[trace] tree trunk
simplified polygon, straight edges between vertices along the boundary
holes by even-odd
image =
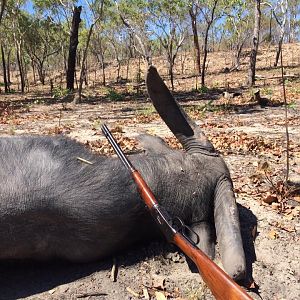
[[[172,91],[174,91],[174,78],[173,69],[173,65],[170,61],[169,69],[169,73],[171,84]]]
[[[276,15],[275,16],[275,18],[277,22],[280,27],[280,36],[278,44],[278,48],[276,54],[274,65],[276,67],[278,64],[279,58],[282,50],[282,46],[286,29],[286,25],[288,10],[288,1],[286,0],[280,3],[281,12],[282,16],[282,21],[280,22]],[[275,14],[275,12],[273,13]]]
[[[201,73],[201,63],[200,59],[201,53],[200,49],[198,36],[197,27],[196,13],[193,12],[192,8],[190,8],[189,13],[191,18],[192,28],[193,34],[194,48],[196,55],[196,62],[198,74],[199,76]]]
[[[208,51],[208,37],[210,28],[213,23],[214,19],[215,12],[218,2],[218,0],[215,0],[212,8],[211,13],[210,19],[206,21],[207,23],[204,40],[204,50],[202,66],[201,79],[201,85],[202,87],[205,86],[205,79],[206,67],[206,63]]]
[[[9,92],[10,90],[11,81],[10,72],[10,62],[11,48],[8,52],[7,57],[7,62],[6,66],[7,70],[7,79],[9,86]]]
[[[99,51],[96,51],[95,54],[100,65],[101,65],[102,75],[102,83],[104,87],[106,84],[105,67],[105,62],[104,53],[105,51],[102,46],[102,42],[100,38],[99,40]]]
[[[5,93],[8,93],[9,91],[9,85],[7,79],[7,75],[6,64],[4,50],[2,43],[1,46],[1,52],[2,58],[3,72],[3,76],[5,88]]]
[[[20,45],[17,45],[17,60],[19,71],[21,86],[21,92],[24,93],[25,89],[25,84],[24,71],[22,62],[21,53]]]
[[[88,65],[88,61],[86,57],[85,67],[84,80],[85,86],[88,86],[89,84],[89,74]]]
[[[273,16],[273,12],[272,9],[270,14],[269,29],[269,42],[271,45],[272,41],[272,24]]]
[[[206,67],[206,63],[208,51],[208,38],[209,28],[211,24],[210,22],[207,26],[205,33],[204,44],[204,50],[202,66],[201,79],[201,85],[202,87],[205,86],[205,79]]]
[[[250,54],[250,60],[248,74],[248,85],[252,87],[255,83],[256,60],[258,50],[259,40],[260,25],[261,17],[261,11],[260,7],[261,1],[259,0],[255,0],[255,11],[254,13],[255,17],[255,21],[253,33],[252,44],[252,48]]]
[[[93,23],[90,28],[89,30],[85,48],[84,51],[82,60],[81,67],[80,75],[78,93],[78,97],[75,97],[73,103],[76,104],[80,102],[81,101],[83,82],[84,81],[86,74],[86,62],[88,50],[89,45],[93,29],[95,23]]]
[[[282,35],[280,38],[279,42],[278,43],[278,48],[276,52],[275,62],[274,63],[274,67],[277,67],[280,56],[281,50],[282,52],[282,48],[283,40],[284,36]]]
[[[129,37],[130,40],[128,41],[130,42],[128,47],[129,53],[129,58],[133,58],[135,57],[134,50],[134,45],[133,47],[134,42],[134,38],[132,34],[130,34]]]
[[[240,60],[242,52],[242,50],[246,40],[243,40],[234,47],[234,60],[230,69],[230,71],[238,70],[240,66]]]
[[[70,36],[69,53],[68,60],[67,79],[66,77],[67,83],[67,89],[72,90],[70,91],[74,90],[74,81],[76,66],[76,54],[78,42],[78,37],[79,25],[81,21],[80,16],[82,7],[80,6],[74,6],[74,10],[73,15],[71,33],[70,31]]]
[[[45,85],[45,72],[43,67],[44,63],[44,61],[40,60],[36,60],[37,64],[36,63],[37,69],[37,70],[40,82],[43,84],[41,85]]]
[[[33,59],[31,59],[31,65],[32,69],[33,77],[34,84],[36,84],[35,68],[35,64]]]
[[[126,74],[126,81],[128,81],[129,77],[130,62],[130,55],[127,59]]]
[[[104,87],[106,84],[105,66],[104,54],[102,50],[102,46],[100,49],[100,60],[98,55],[97,54],[98,59],[101,64],[102,76],[102,83]]]
[[[116,58],[117,62],[117,76],[116,81],[118,84],[121,80],[122,79],[120,75],[121,66],[121,62],[117,54]]]

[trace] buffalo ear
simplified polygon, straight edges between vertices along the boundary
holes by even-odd
[[[175,136],[182,135],[186,137],[190,137],[194,135],[194,132],[192,128],[196,125],[189,119],[185,113],[180,107],[177,102],[174,98],[162,79],[154,66],[149,67],[146,79],[147,88],[149,96],[153,104],[160,116],[173,133]]]
[[[186,151],[190,153],[197,153],[201,152],[210,155],[217,155],[213,146],[202,131],[200,127],[195,124],[187,115],[174,98],[162,79],[158,73],[156,67],[150,66],[147,73],[146,82],[149,96],[152,101],[154,106],[162,119],[177,138],[183,146]]]

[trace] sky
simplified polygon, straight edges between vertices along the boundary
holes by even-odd
[[[88,21],[91,21],[91,16],[89,13],[89,9],[87,9],[87,5],[85,1],[86,0],[77,0],[76,3],[77,5],[81,5],[83,8],[81,16],[82,19],[84,19],[87,25],[91,22]],[[34,11],[34,6],[33,1],[29,0],[27,0],[23,7],[28,13],[33,14],[34,14],[35,10]],[[54,19],[56,18],[53,15]]]
[[[32,1],[27,1],[25,5],[24,6],[25,10],[29,12],[29,13],[33,13],[34,11],[33,5]]]

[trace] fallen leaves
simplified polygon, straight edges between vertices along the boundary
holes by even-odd
[[[268,237],[273,240],[277,239],[278,237],[278,233],[274,230],[270,230],[268,234]]]
[[[163,293],[161,292],[156,291],[155,294],[156,300],[167,300],[167,299]]]
[[[298,202],[300,203],[300,196],[294,196],[293,199]]]
[[[262,199],[262,201],[268,204],[272,204],[273,202],[277,202],[278,200],[277,195],[275,194],[271,194],[269,191],[266,196]]]
[[[290,223],[290,222],[282,220],[283,221],[274,221],[270,223],[271,226],[276,228],[280,230],[287,231],[285,232],[291,233],[296,231],[295,225]],[[279,236],[278,231],[272,230],[270,232],[274,231],[275,233],[276,231],[276,239]]]
[[[271,153],[276,156],[281,156],[283,151],[282,146],[277,142],[271,141],[260,136],[255,136],[248,134],[244,132],[234,131],[230,133],[226,131],[221,131],[219,132],[209,133],[208,136],[217,150],[221,151],[224,155],[233,154],[244,154],[249,153],[256,154]]]
[[[129,138],[125,136],[120,133],[120,128],[115,129],[111,129],[111,131],[124,153],[128,154],[143,151],[141,150],[143,149],[139,148],[138,143],[135,139]],[[106,140],[97,140],[95,141],[87,141],[86,144],[91,150],[100,154],[109,155],[114,155],[115,153],[112,147],[108,141]]]

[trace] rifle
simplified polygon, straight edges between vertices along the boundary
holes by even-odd
[[[126,157],[122,150],[105,124],[103,124],[101,128],[103,133],[124,165],[131,173],[133,179],[138,187],[139,193],[149,210],[156,223],[169,242],[174,244],[182,250],[184,254],[188,256],[196,265],[200,274],[216,299],[227,300],[235,300],[239,299],[244,300],[251,300],[252,298],[218,266],[201,250],[196,245],[192,240],[174,226],[172,218],[163,207],[159,205],[152,192],[149,187],[140,174]],[[187,228],[180,219],[179,220],[183,227]]]

